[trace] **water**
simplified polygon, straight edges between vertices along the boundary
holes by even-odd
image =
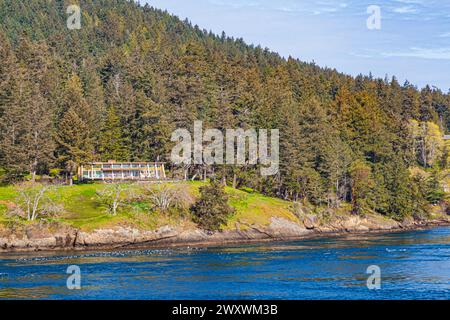
[[[0,299],[210,299],[450,299],[450,227],[443,227],[427,230],[401,233],[325,238],[282,243],[238,245],[220,248],[201,248],[95,253],[74,253],[70,255],[53,254],[45,255],[0,255]],[[66,271],[69,265],[78,265],[81,269],[81,290],[68,290],[66,286],[67,276]],[[381,290],[368,290],[366,283],[368,275],[365,270],[371,265],[378,265],[381,269]]]

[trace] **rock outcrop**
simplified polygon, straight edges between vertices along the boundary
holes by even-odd
[[[57,225],[51,224],[47,225],[33,224],[20,229],[11,231],[4,229],[0,230],[0,250],[7,251],[19,251],[50,250],[56,250],[73,249],[76,245],[78,230],[72,227],[65,225]]]
[[[170,226],[165,226],[153,231],[143,230],[130,227],[118,227],[107,229],[100,229],[90,232],[80,231],[67,225],[49,224],[34,224],[16,230],[0,229],[0,252],[22,251],[79,250],[134,248],[181,245],[222,244],[236,242],[281,240],[298,239],[318,235],[328,234],[359,233],[375,231],[387,231],[411,229],[435,225],[450,225],[450,217],[443,217],[439,220],[417,221],[413,219],[407,219],[400,223],[382,216],[370,215],[365,217],[353,216],[338,217],[321,225],[315,215],[308,215],[299,223],[278,217],[273,217],[269,226],[249,225],[237,222],[235,229],[221,232],[207,232],[203,230]]]

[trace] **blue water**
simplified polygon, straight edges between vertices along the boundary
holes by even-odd
[[[14,254],[0,255],[0,299],[217,299],[450,299],[450,228],[443,227],[428,230],[389,234],[324,238],[282,243],[237,245],[220,248],[199,248],[92,253],[21,255]],[[81,290],[69,290],[66,285],[67,277],[66,271],[69,265],[78,265],[81,271]],[[371,265],[378,265],[381,270],[381,290],[369,290],[366,284],[368,276],[365,271]]]

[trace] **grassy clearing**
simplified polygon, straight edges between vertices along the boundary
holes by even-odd
[[[280,199],[263,196],[263,195],[249,191],[244,191],[228,188],[226,190],[230,197],[230,205],[236,209],[235,216],[231,217],[228,224],[227,228],[235,228],[236,223],[241,224],[241,228],[245,229],[249,225],[270,225],[272,217],[278,217],[293,221],[299,221],[290,209],[291,203]]]
[[[64,208],[63,212],[50,220],[69,224],[82,230],[89,231],[101,228],[106,228],[118,226],[130,226],[147,230],[151,230],[164,225],[182,225],[191,224],[188,213],[175,212],[163,214],[153,210],[150,204],[144,200],[133,200],[126,203],[116,216],[111,216],[105,208],[101,206],[96,193],[107,186],[103,184],[85,184],[81,185],[55,187],[49,194],[50,199]],[[226,228],[235,228],[237,221],[243,229],[248,225],[269,225],[272,217],[281,217],[289,220],[296,221],[296,216],[289,211],[290,203],[282,200],[263,196],[250,190],[238,190],[227,187],[226,191],[230,198],[229,203],[236,209],[236,213],[231,217]],[[7,215],[8,208],[16,204],[17,200],[17,194],[13,186],[2,186],[0,190],[0,223],[4,224],[12,220]],[[199,188],[206,184],[202,182],[184,182],[179,184],[188,191],[196,199],[199,195]],[[143,186],[139,184],[124,184],[127,189],[127,194],[133,194],[133,198],[139,199],[139,196],[143,194]]]

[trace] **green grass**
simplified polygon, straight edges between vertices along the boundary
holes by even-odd
[[[69,224],[82,230],[89,231],[101,228],[111,228],[117,226],[129,226],[148,230],[152,230],[163,225],[176,225],[189,223],[189,219],[184,215],[174,212],[170,214],[162,214],[151,210],[150,204],[144,201],[132,201],[124,206],[115,217],[110,215],[105,208],[101,206],[96,193],[108,186],[102,184],[85,184],[81,185],[55,187],[48,195],[53,202],[62,205],[64,212],[50,220]],[[236,210],[235,214],[229,218],[229,222],[226,228],[234,228],[237,222],[244,228],[249,225],[269,225],[273,216],[282,217],[296,222],[296,218],[289,210],[290,203],[282,200],[263,196],[250,190],[238,190],[227,187],[226,191],[230,198],[229,202]],[[0,191],[0,223],[7,223],[11,218],[7,217],[8,206],[16,205],[17,199],[17,194],[13,186],[1,186]],[[199,197],[199,188],[206,184],[202,182],[182,182],[181,187],[186,189],[195,198]],[[126,185],[128,191],[132,191],[136,195],[142,194],[142,186],[138,184]]]
[[[4,201],[13,200],[16,196],[16,194],[13,187],[11,186],[0,186],[0,201]]]
[[[291,203],[283,200],[264,196],[258,193],[238,190],[230,188],[225,188],[230,197],[230,205],[235,208],[236,212],[230,219],[227,227],[233,229],[237,223],[241,224],[241,228],[244,229],[250,225],[258,225],[263,226],[270,225],[272,217],[278,217],[293,221],[299,221],[290,210]]]

